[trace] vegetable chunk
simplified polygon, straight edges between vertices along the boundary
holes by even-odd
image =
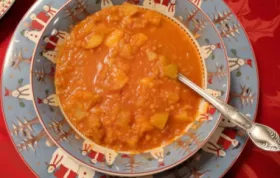
[[[167,112],[159,112],[161,113],[157,113],[152,116],[151,115],[150,122],[151,124],[157,128],[162,130],[164,129],[168,119],[169,115],[169,113]]]
[[[136,33],[138,34],[134,34],[131,38],[130,42],[134,45],[134,49],[137,50],[138,50],[138,48],[145,44],[146,41],[147,43],[148,38],[145,34],[141,33]]]
[[[163,72],[164,76],[168,77],[172,79],[176,79],[178,76],[178,69],[177,65],[173,64],[170,64],[164,67],[163,68]]]
[[[131,16],[137,13],[138,11],[138,7],[134,5],[128,4],[130,3],[125,3],[122,9],[122,12],[124,16]]]
[[[149,60],[149,61],[153,61],[157,58],[157,54],[154,52],[148,49],[146,51],[147,56]]]
[[[95,48],[102,44],[104,37],[101,35],[100,35],[95,34],[91,36],[87,42],[87,43],[85,47],[86,49],[90,49]]]
[[[183,121],[187,121],[191,122],[191,118],[189,117],[187,112],[183,111],[184,112],[181,112],[175,115],[174,117],[176,120]]]
[[[124,35],[124,32],[118,29],[117,29],[114,31],[106,38],[105,43],[106,46],[111,48],[112,47],[113,47],[118,44],[120,40],[121,40],[123,35]]]

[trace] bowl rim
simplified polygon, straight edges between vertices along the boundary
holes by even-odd
[[[36,52],[39,48],[39,43],[44,36],[43,35],[46,31],[48,25],[52,23],[54,18],[58,16],[56,15],[63,10],[66,6],[70,4],[74,0],[69,0],[62,5],[57,11],[56,13],[50,20],[46,25],[41,32],[41,35],[38,41],[35,45],[34,49],[32,53],[31,64],[29,74],[30,72],[30,79],[32,98],[32,102],[35,109],[35,112],[43,128],[52,141],[56,144],[56,146],[60,148],[77,161],[83,165],[90,168],[102,173],[114,176],[132,177],[139,176],[146,176],[162,172],[170,169],[180,164],[188,159],[196,153],[211,137],[217,128],[222,117],[221,113],[218,113],[216,122],[212,128],[210,132],[208,132],[207,136],[195,149],[185,156],[178,161],[163,168],[160,168],[153,171],[149,171],[136,173],[127,172],[119,173],[99,168],[90,163],[84,161],[76,157],[63,147],[62,144],[55,140],[55,139],[49,131],[44,122],[37,106],[34,92],[33,87],[33,77],[32,73],[36,54]],[[226,65],[227,81],[227,89],[225,93],[225,102],[228,102],[230,93],[230,72],[227,52],[222,38],[217,28],[213,23],[206,13],[200,8],[195,5],[191,0],[186,2],[189,3],[199,11],[213,28],[217,36],[220,40],[221,48],[224,53]],[[207,89],[207,70],[206,70],[204,79],[206,80],[204,84]],[[207,69],[205,61],[203,62],[204,68],[204,70]],[[199,47],[199,57],[202,55]],[[71,127],[73,128],[69,121],[65,118]],[[197,40],[194,40],[195,43],[198,43]],[[190,32],[190,35],[193,39],[193,34],[192,36]],[[175,19],[173,16],[171,20]],[[171,144],[175,141],[173,140],[170,144]],[[59,107],[60,111],[61,109],[60,105]],[[186,28],[188,31],[189,32],[188,28]],[[197,46],[197,44],[194,45]]]

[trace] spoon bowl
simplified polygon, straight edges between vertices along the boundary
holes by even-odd
[[[272,151],[276,152],[280,151],[280,140],[279,136],[276,131],[269,127],[268,126],[256,123],[252,126],[252,128],[247,131],[249,136],[255,145],[260,148],[267,151]]]

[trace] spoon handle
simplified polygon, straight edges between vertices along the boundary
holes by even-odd
[[[181,74],[179,74],[178,78],[180,81],[188,86],[200,95],[206,100],[210,103],[223,115],[229,120],[241,128],[247,131],[248,130],[255,124],[250,120],[242,113],[237,111],[237,109],[236,109],[222,101],[216,98],[209,94],[191,81]]]

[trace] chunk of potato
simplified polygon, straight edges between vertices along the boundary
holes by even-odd
[[[89,118],[88,121],[89,126],[95,129],[97,129],[101,128],[102,124],[101,119],[94,114],[91,114],[90,116],[90,120]]]
[[[103,23],[99,23],[101,24],[95,24],[93,29],[91,30],[94,32],[98,34],[102,34],[104,37],[109,34],[114,30],[109,28]]]
[[[160,24],[161,20],[161,15],[159,13],[152,11],[148,11],[144,14],[144,18],[150,22],[148,23],[154,24],[152,25],[158,26]]]
[[[95,104],[96,106],[96,103],[100,100],[100,96],[98,95],[92,95],[92,96],[84,101],[84,107],[86,110],[90,110]]]
[[[178,77],[178,68],[176,64],[170,64],[168,65],[163,67],[163,75],[170,78],[175,79]]]
[[[152,61],[156,60],[157,56],[158,55],[154,52],[148,49],[146,51],[147,56],[150,62],[151,61]]]
[[[102,44],[104,37],[101,35],[93,34],[88,40],[85,46],[86,49],[90,49],[95,48]]]
[[[94,28],[95,24],[93,23],[88,23],[84,25],[84,28],[81,28],[80,33],[83,34],[83,33],[88,34],[93,31],[91,30]]]
[[[133,19],[133,23],[132,28],[136,29],[134,28],[138,29],[137,28],[139,29],[142,28],[146,28],[148,24],[148,21],[147,20],[142,18],[143,19],[135,19],[137,18]]]
[[[151,115],[150,122],[151,124],[157,128],[162,130],[164,129],[168,119],[169,115],[169,113],[167,112],[159,112],[161,113],[157,113],[152,116]]]
[[[122,19],[121,18],[119,15],[115,14],[111,14],[107,16],[107,20],[109,24],[110,23],[118,22]]]
[[[180,97],[177,93],[167,92],[167,99],[169,104],[174,104],[178,102],[180,98]]]
[[[121,89],[125,86],[129,79],[127,78],[129,77],[123,76],[125,77],[120,76],[122,77],[118,77],[116,83],[114,87],[115,90]]]
[[[82,110],[83,109],[76,108],[75,116],[75,120],[78,121],[82,120],[87,114],[88,113]]]
[[[175,119],[181,121],[186,121],[191,122],[191,118],[188,116],[187,112],[183,111],[179,113],[177,113],[174,117]]]
[[[129,127],[129,125],[131,122],[131,113],[128,111],[121,111],[118,115],[117,125],[120,127]]]
[[[153,78],[149,77],[144,77],[146,78],[142,78],[140,81],[141,84],[151,87],[154,86]]]
[[[141,33],[136,33],[138,34],[134,34],[131,38],[131,41],[130,41],[133,46],[137,48],[141,47],[148,39],[148,38],[145,34]]]
[[[119,55],[119,51],[120,51],[118,44],[117,46],[115,46],[109,49],[109,56],[112,57],[117,57]]]
[[[95,95],[91,92],[83,91],[79,91],[78,96],[79,94],[81,99],[82,98],[86,100],[90,99]]]
[[[127,3],[124,3],[122,7],[122,12],[124,16],[131,16],[137,13],[139,9],[138,8],[137,6]]]
[[[148,118],[144,116],[139,116],[135,118],[136,122],[135,123],[135,129],[137,133],[141,136],[145,133],[153,130],[154,128],[154,127],[150,122]]]
[[[125,62],[124,61],[122,58],[117,58],[116,65],[118,68],[120,70],[126,74],[130,71],[131,65]]]
[[[116,60],[116,58],[108,56],[106,56],[104,60],[105,65],[106,64],[111,68],[115,62]]]
[[[131,59],[132,57],[132,49],[131,45],[127,44],[124,44],[120,50],[120,57],[127,59]]]
[[[129,27],[133,24],[133,20],[132,17],[126,17],[124,18],[123,18],[122,22],[122,26],[125,27]]]
[[[86,91],[78,90],[70,97],[69,101],[72,101],[70,102],[75,103],[77,100],[82,101],[83,101],[83,105],[78,105],[76,104],[75,108],[81,109],[86,112],[86,111],[90,109],[100,100],[100,96],[94,93]],[[70,104],[72,103],[68,103],[66,104]]]
[[[129,79],[124,72],[120,71],[115,75],[113,80],[112,87],[110,87],[111,89],[116,90],[122,89],[127,83],[129,80]]]
[[[124,34],[124,32],[118,29],[117,29],[111,33],[106,39],[105,41],[105,45],[111,48],[112,47],[113,47],[118,44],[118,43],[122,38]]]

